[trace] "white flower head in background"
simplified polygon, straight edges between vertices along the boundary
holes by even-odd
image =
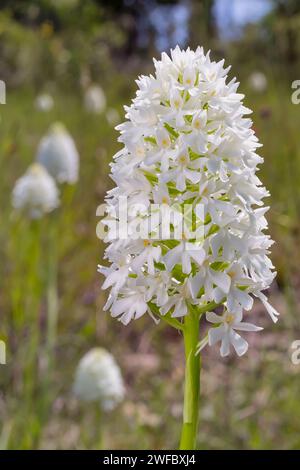
[[[100,86],[98,85],[90,85],[85,92],[84,98],[84,102],[86,110],[91,113],[100,114],[105,110],[106,104],[106,97],[104,92]]]
[[[79,163],[79,155],[74,141],[70,134],[67,131],[64,125],[60,123],[56,123],[51,126],[47,135],[43,137],[39,145],[37,153],[37,160],[40,164],[44,165],[50,174],[60,183],[66,183],[73,184],[78,181]]]
[[[111,126],[113,126],[117,125],[120,121],[120,116],[118,111],[114,108],[108,108],[106,114],[106,118],[108,122]]]
[[[246,353],[248,345],[236,331],[259,331],[259,327],[243,321],[243,313],[251,311],[254,296],[260,299],[273,320],[277,321],[278,314],[262,292],[270,286],[276,274],[268,255],[272,240],[264,233],[267,226],[265,215],[268,208],[263,206],[263,199],[269,195],[256,174],[257,166],[264,161],[256,152],[260,146],[248,115],[252,112],[242,104],[244,96],[237,91],[239,84],[235,78],[228,82],[227,75],[230,67],[224,69],[224,60],[215,63],[199,46],[196,51],[174,48],[169,56],[164,52],[160,61],[154,60],[155,71],[153,75],[139,77],[136,96],[129,107],[125,107],[127,121],[117,127],[121,134],[119,139],[124,148],[116,154],[112,167],[112,178],[117,186],[106,197],[108,217],[104,219],[108,229],[106,240],[110,243],[104,255],[111,266],[98,268],[106,278],[103,288],[112,288],[105,307],[125,325],[147,313],[153,317],[166,315],[180,321],[191,309],[202,314],[223,305],[223,314],[207,315],[207,320],[216,324],[202,341],[211,346],[221,341],[221,356],[229,355],[231,344],[239,355]],[[169,239],[160,236],[159,224],[152,226],[142,241],[129,236],[125,239],[113,237],[112,220],[118,220],[117,208],[121,196],[127,198],[128,228],[138,221],[148,222],[147,207],[158,202],[165,204],[164,215],[172,206],[174,214],[188,201],[195,209],[195,225],[203,228],[203,238],[197,241],[192,235],[177,239],[173,223]],[[134,207],[137,201],[143,203],[145,210],[137,212]]]
[[[31,219],[41,218],[46,213],[50,212],[59,206],[59,193],[55,181],[52,177],[42,165],[35,163],[30,166],[24,175],[17,180],[14,187],[12,195],[12,203],[15,209],[25,212]]]
[[[249,84],[251,88],[255,91],[259,93],[263,93],[267,88],[268,84],[267,79],[264,73],[259,71],[254,71],[249,77]]]
[[[35,102],[35,106],[39,111],[46,112],[50,111],[53,107],[54,105],[54,101],[51,95],[45,93],[37,96]]]
[[[83,356],[78,365],[76,372],[73,390],[76,396],[83,401],[88,402],[99,401],[102,408],[107,411],[114,409],[124,398],[125,390],[120,369],[116,363],[114,358],[107,350],[100,348],[94,348]]]

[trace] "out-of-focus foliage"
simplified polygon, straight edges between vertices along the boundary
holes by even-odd
[[[103,21],[101,9],[92,5],[73,6],[71,11],[67,8],[59,16],[56,9],[53,14],[40,15],[41,7],[34,4],[30,6],[28,1],[26,10],[21,9],[24,15],[24,24],[20,21],[19,10],[12,12],[8,10],[0,12],[0,68],[2,77],[6,82],[8,87],[24,84],[39,87],[46,81],[64,80],[68,86],[78,86],[80,77],[88,67],[92,77],[108,76],[108,70],[111,65],[111,53],[113,49],[121,47],[124,42],[124,34],[113,21]],[[72,22],[69,18],[75,18]],[[77,20],[82,17],[82,21]]]
[[[300,59],[300,3],[296,0],[273,0],[274,6],[272,10],[258,23],[249,24],[245,29],[243,36],[236,41],[231,45],[238,61],[245,62],[245,65],[249,61],[257,63],[258,60],[268,66],[271,67],[281,74],[283,72],[288,76],[294,74],[299,67]]]
[[[273,0],[274,4],[274,9],[267,17],[264,22],[264,23],[269,34],[270,41],[274,48],[277,52],[276,56],[278,61],[292,64],[299,63],[300,57],[300,3],[296,0]],[[275,54],[273,54],[273,58],[275,58]]]

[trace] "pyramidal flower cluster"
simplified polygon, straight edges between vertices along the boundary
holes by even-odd
[[[43,166],[37,163],[33,163],[28,169],[25,174],[16,181],[12,196],[12,203],[15,209],[25,212],[29,218],[34,219],[41,218],[44,214],[53,211],[59,204],[59,196],[57,187],[55,181]]]
[[[116,363],[114,358],[109,352],[102,348],[94,348],[83,356],[78,365],[76,372],[73,388],[74,394],[81,400],[86,402],[99,401],[102,408],[106,411],[114,409],[124,398],[125,390],[120,369]]]
[[[138,90],[130,107],[125,107],[127,121],[117,127],[123,147],[115,156],[111,168],[111,177],[117,186],[106,194],[107,214],[104,220],[107,230],[105,241],[110,242],[104,254],[111,266],[98,268],[107,277],[102,288],[112,288],[105,308],[111,310],[111,314],[125,324],[147,313],[154,318],[176,318],[179,323],[190,310],[204,314],[211,327],[200,346],[219,344],[221,356],[229,355],[231,344],[239,356],[247,352],[248,344],[239,331],[257,331],[262,328],[243,321],[243,314],[251,310],[255,296],[261,300],[273,321],[277,321],[278,312],[270,305],[263,291],[269,287],[275,276],[274,268],[268,256],[272,241],[265,231],[267,224],[263,199],[269,195],[256,174],[257,166],[264,161],[256,152],[260,146],[248,115],[252,112],[242,104],[244,96],[237,92],[239,84],[235,78],[229,81],[227,75],[230,67],[224,69],[224,60],[215,63],[199,46],[196,51],[180,49],[176,46],[169,57],[165,52],[159,61],[154,60],[155,74],[137,79]],[[120,222],[120,201],[123,197],[127,203],[127,238],[116,235],[116,222]],[[192,210],[192,217],[183,217],[185,204]],[[176,229],[180,221],[184,229],[183,237],[179,237]],[[153,208],[160,207],[160,217],[153,217]],[[212,312],[220,305],[223,309],[220,314]],[[169,232],[166,237],[163,233],[167,223]],[[201,236],[196,236],[192,228],[198,229]],[[138,238],[136,232],[143,233]]]

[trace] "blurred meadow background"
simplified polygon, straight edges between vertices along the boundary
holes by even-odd
[[[147,316],[125,327],[102,311],[107,294],[101,290],[102,277],[97,272],[97,264],[102,261],[103,243],[96,238],[97,207],[112,184],[108,177],[109,165],[113,155],[120,147],[114,127],[124,119],[123,105],[128,104],[134,95],[137,75],[153,72],[152,58],[176,45],[211,49],[214,60],[225,58],[227,65],[232,64],[231,76],[237,76],[247,106],[253,109],[254,127],[263,146],[260,153],[266,159],[259,176],[271,192],[269,218],[271,236],[276,241],[271,257],[279,273],[270,295],[272,303],[282,314],[278,323],[273,326],[258,304],[254,308],[255,323],[266,327],[262,334],[247,337],[253,345],[243,358],[220,359],[217,349],[203,352],[203,361],[199,442],[201,449],[300,449],[300,367],[291,363],[291,343],[300,338],[300,141],[299,137],[300,105],[292,104],[292,82],[300,78],[300,2],[296,0],[182,0],[176,1],[116,0],[108,2],[93,0],[2,0],[0,8],[0,79],[6,83],[6,104],[0,106],[0,185],[1,203],[0,226],[0,339],[6,342],[7,365],[0,365],[0,449],[150,449],[177,448],[181,420],[184,372],[183,343],[178,333],[164,324],[157,326]],[[60,207],[38,220],[30,220],[12,207],[11,200],[15,183],[35,160],[40,141],[55,121],[63,123],[75,142],[80,158],[80,169],[77,184],[60,184]],[[126,390],[124,400],[112,411],[101,410],[99,403],[83,403],[74,396],[72,389],[76,368],[82,356],[94,347],[106,348],[113,355],[121,370]]]

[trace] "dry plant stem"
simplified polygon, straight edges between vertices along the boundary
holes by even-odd
[[[185,362],[186,360],[185,373],[184,402],[183,415],[183,420],[180,444],[180,450],[196,450],[196,445],[197,433],[198,429],[199,411],[200,383],[200,354],[196,354],[199,334],[199,315],[190,309],[189,314],[184,317],[184,326],[183,331],[185,351]]]

